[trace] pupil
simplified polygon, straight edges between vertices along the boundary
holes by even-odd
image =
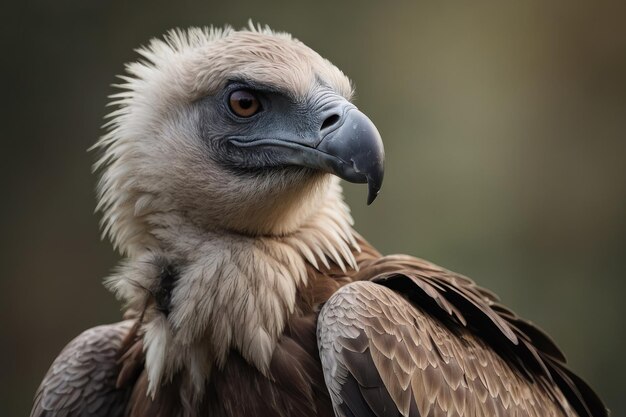
[[[239,100],[239,104],[242,109],[246,109],[246,110],[252,107],[253,104],[251,99],[244,98]]]

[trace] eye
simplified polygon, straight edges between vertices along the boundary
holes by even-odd
[[[260,110],[261,106],[259,101],[255,94],[248,90],[244,89],[240,89],[232,92],[229,97],[229,105],[232,112],[240,117],[250,117],[257,113]]]

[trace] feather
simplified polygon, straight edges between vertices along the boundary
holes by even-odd
[[[68,344],[54,362],[42,382],[35,396],[31,417],[60,416],[76,417],[86,415],[97,417],[122,417],[126,404],[126,400],[132,387],[133,379],[127,369],[124,384],[116,385],[119,373],[118,357],[126,341],[127,335],[132,332],[133,321],[129,321],[95,327],[84,332]]]
[[[356,277],[362,281],[345,286],[332,296],[321,311],[318,323],[318,344],[323,364],[334,363],[338,370],[331,372],[324,367],[326,382],[344,401],[352,390],[343,393],[344,381],[352,375],[359,384],[370,390],[377,376],[371,373],[374,369],[381,379],[377,387],[388,392],[401,415],[408,415],[413,402],[421,416],[441,415],[455,416],[476,415],[563,416],[606,416],[607,412],[595,393],[579,377],[571,378],[559,350],[543,332],[497,303],[494,296],[478,287],[470,280],[420,260],[402,256],[391,256],[363,262]],[[347,312],[357,313],[350,322],[340,319]],[[410,401],[403,395],[409,377],[410,383]],[[348,372],[343,380],[333,379],[333,374],[338,375]],[[340,402],[335,402],[335,407],[341,411]],[[407,358],[413,366],[406,366]],[[370,357],[369,365],[363,359]]]

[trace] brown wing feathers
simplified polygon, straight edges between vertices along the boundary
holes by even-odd
[[[52,365],[37,391],[30,417],[56,416],[75,417],[79,416],[110,417],[122,416],[131,390],[127,387],[116,387],[120,366],[118,362],[121,346],[131,327],[130,320],[110,325],[99,326],[84,332],[67,345]]]
[[[330,377],[336,367],[335,381],[327,379],[327,384],[342,400],[337,401],[339,410],[352,409],[354,404],[375,404],[372,410],[377,417],[389,415],[450,416],[499,416],[512,415],[541,417],[548,416],[573,416],[573,414],[554,406],[554,401],[564,401],[562,396],[554,396],[528,382],[480,339],[475,337],[465,328],[451,329],[419,308],[412,308],[408,301],[390,289],[372,282],[358,282],[343,288],[331,298],[320,314],[320,334],[322,363],[326,364],[325,371]],[[380,389],[385,390],[393,401],[395,413],[388,414],[389,406],[382,407]],[[351,382],[350,375],[358,382],[359,391],[350,386],[348,391],[344,391],[345,381]],[[342,376],[342,368],[346,370],[347,377]],[[352,314],[355,318],[345,319]]]
[[[358,338],[342,337],[338,349],[342,350],[342,363],[348,370],[343,397],[347,402],[341,406],[347,410],[364,402],[370,404],[386,404],[391,397],[403,415],[413,415],[412,400],[416,401],[424,415],[473,415],[499,415],[511,407],[517,409],[520,415],[573,415],[572,408],[578,416],[605,416],[609,413],[592,389],[583,381],[566,368],[564,355],[547,335],[531,323],[520,318],[499,303],[495,295],[478,287],[469,279],[418,259],[406,256],[372,257],[360,261],[360,271],[353,277],[357,280],[369,280],[391,289],[407,298],[409,303],[372,289],[359,287],[356,294],[343,298],[344,308],[358,312],[352,322],[333,318],[341,326],[352,326],[361,320]],[[374,389],[384,386],[389,393],[388,398]],[[415,383],[415,370],[420,369],[421,383]],[[383,384],[371,372],[372,364]],[[387,415],[374,408],[374,416]],[[361,240],[361,247],[369,246]],[[421,333],[428,328],[432,333]]]

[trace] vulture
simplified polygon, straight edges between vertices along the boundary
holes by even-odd
[[[31,416],[100,417],[210,416],[463,417],[495,416],[540,417],[608,416],[607,409],[592,389],[567,367],[563,353],[544,332],[500,303],[497,297],[468,278],[417,258],[404,255],[383,256],[356,232],[338,181],[368,184],[368,205],[376,198],[383,180],[384,151],[381,137],[373,122],[352,103],[352,83],[337,67],[288,34],[252,25],[241,30],[208,28],[174,30],[137,51],[141,58],[125,67],[103,135],[93,147],[100,154],[94,168],[99,174],[97,210],[101,211],[103,233],[123,257],[105,284],[124,305],[123,321],[91,328],[73,339],[55,359],[35,395]]]

